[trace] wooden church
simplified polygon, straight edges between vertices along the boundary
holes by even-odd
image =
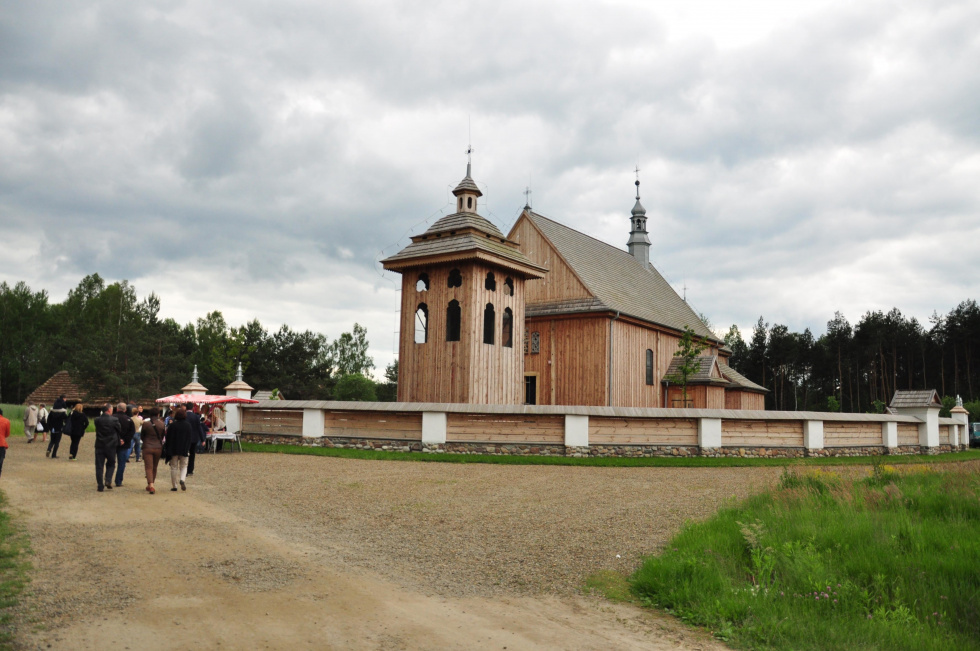
[[[470,163],[465,177],[454,190],[457,211],[441,218],[400,252],[382,261],[385,268],[402,274],[398,401],[488,404],[526,404],[763,409],[765,389],[732,370],[727,363],[730,352],[650,264],[646,214],[639,197],[639,180],[626,252],[533,212],[527,205],[507,236],[476,211],[482,193],[472,178]],[[680,388],[671,379],[677,366],[674,355],[685,326],[690,328],[709,345],[699,360],[699,369],[688,381],[686,403]]]

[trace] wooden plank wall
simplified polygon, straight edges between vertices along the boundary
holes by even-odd
[[[880,423],[856,423],[824,421],[824,448],[835,447],[873,446],[883,445],[882,434],[882,427]]]
[[[529,333],[540,332],[540,354],[527,354],[524,359],[525,372],[539,372],[539,404],[602,406],[608,404],[608,319],[603,317],[565,318],[528,319],[527,328]]]
[[[951,443],[951,439],[950,426],[946,425],[939,425],[939,445],[947,445]]]
[[[417,441],[422,441],[422,413],[370,412],[329,410],[324,412],[324,432],[326,436],[339,436],[357,438],[378,438]]]
[[[543,278],[527,282],[526,303],[552,302],[567,299],[591,298],[591,294],[557,252],[525,216],[521,216],[512,229],[509,238],[519,243],[522,252],[535,263],[550,270]]]
[[[303,410],[248,409],[242,409],[242,432],[257,434],[302,435],[303,417]]]
[[[462,442],[490,442],[504,444],[529,443],[564,444],[564,416],[540,416],[473,414],[457,414],[449,413],[447,417],[447,443]]]
[[[589,417],[589,445],[616,444],[698,446],[697,421],[693,419],[656,419],[634,418]]]
[[[662,407],[661,379],[670,361],[668,356],[665,362],[660,346],[660,339],[670,335],[623,320],[619,319],[612,322],[613,371],[612,376],[612,406],[647,407]],[[653,351],[654,363],[653,385],[646,385],[646,353],[648,349]]]
[[[729,447],[751,446],[756,447],[803,447],[803,421],[722,420],[722,446]]]
[[[483,264],[467,263],[455,266],[451,264],[407,270],[403,273],[400,328],[398,400],[408,402],[440,402],[494,404],[523,404],[523,362],[524,302],[519,299],[525,288],[525,280],[508,271]],[[460,342],[446,342],[447,307],[452,300],[459,301],[462,313]],[[423,344],[415,344],[415,313],[420,303],[425,303],[429,308],[428,341]],[[495,344],[483,344],[483,317],[486,303],[493,303],[495,310]],[[501,343],[503,312],[508,306],[513,312],[513,347],[505,348]],[[460,269],[463,279],[461,288],[448,288],[448,275],[453,268]],[[416,285],[421,273],[427,273],[431,283],[428,291],[417,292]],[[486,274],[491,271],[495,274],[496,291],[485,289]],[[514,296],[506,296],[503,283],[509,276],[514,282]]]
[[[919,434],[918,425],[913,423],[898,423],[897,430],[898,446],[904,446],[919,445]]]

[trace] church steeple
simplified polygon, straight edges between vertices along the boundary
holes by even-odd
[[[472,213],[477,213],[477,199],[483,195],[471,176],[471,162],[472,146],[467,151],[468,159],[466,171],[466,175],[453,191],[453,193],[457,198],[457,213],[467,212]]]
[[[649,267],[649,250],[651,245],[646,228],[646,212],[640,201],[639,187],[640,183],[637,169],[637,180],[635,181],[636,191],[636,201],[631,213],[631,226],[630,237],[628,241],[628,252],[634,257],[645,267]]]

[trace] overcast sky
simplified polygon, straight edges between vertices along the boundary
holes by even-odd
[[[156,292],[166,315],[186,323],[216,308],[235,326],[255,317],[272,330],[282,323],[336,337],[357,322],[366,326],[379,372],[395,357],[399,279],[377,263],[452,208],[450,191],[465,173],[466,147],[472,137],[474,176],[486,195],[479,211],[507,232],[525,203],[524,188],[530,184],[535,211],[625,249],[637,165],[656,266],[720,332],[737,323],[747,338],[757,317],[821,334],[836,309],[855,323],[865,311],[895,307],[923,321],[980,292],[980,3],[962,2],[711,1],[611,2],[205,2],[65,2],[0,0],[0,281],[24,281],[60,302],[86,273],[134,283],[140,296]]]

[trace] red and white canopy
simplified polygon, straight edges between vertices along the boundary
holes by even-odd
[[[161,398],[154,401],[158,404],[164,404],[173,405],[190,403],[215,405],[222,404],[257,404],[259,401],[246,398],[240,398],[231,396],[215,395],[191,394],[178,394]]]

